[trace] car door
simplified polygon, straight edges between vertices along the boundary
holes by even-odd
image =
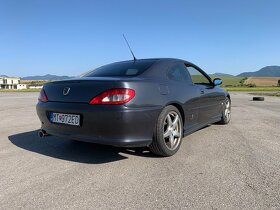
[[[174,98],[181,102],[182,107],[184,111],[184,120],[183,118],[184,124],[184,129],[186,132],[194,127],[198,124],[198,110],[200,97],[199,90],[196,86],[193,85],[187,69],[184,63],[182,62],[175,62],[169,69],[167,75],[170,80],[170,83],[169,88],[171,89],[170,100],[172,101]]]
[[[198,105],[198,123],[201,124],[205,124],[212,121],[212,120],[216,118],[220,115],[221,105],[221,93],[216,89],[208,75],[196,66],[190,64],[186,64],[188,71],[192,80],[193,85],[198,89],[200,96],[199,102]]]

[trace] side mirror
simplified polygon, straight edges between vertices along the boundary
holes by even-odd
[[[222,79],[218,78],[215,78],[213,81],[214,85],[217,86],[221,85],[222,83]]]

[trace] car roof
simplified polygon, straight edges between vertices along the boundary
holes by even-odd
[[[119,63],[134,62],[149,61],[156,61],[154,62],[159,61],[172,61],[172,62],[176,61],[180,61],[188,63],[191,63],[189,62],[181,59],[173,58],[145,58],[143,59],[137,59],[136,61],[132,60],[128,60],[116,62],[112,62],[115,63]]]

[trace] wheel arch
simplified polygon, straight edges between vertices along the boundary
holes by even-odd
[[[230,94],[228,93],[226,93],[226,97],[227,97],[231,100]]]
[[[178,104],[180,103],[173,102],[166,105],[167,106],[171,105],[175,107],[179,110],[179,111],[182,118],[183,126],[185,125],[185,115],[182,105]]]

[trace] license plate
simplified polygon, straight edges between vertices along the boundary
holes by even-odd
[[[50,115],[50,121],[53,123],[67,124],[70,125],[79,126],[80,124],[80,115],[72,114],[56,113],[51,112]]]

